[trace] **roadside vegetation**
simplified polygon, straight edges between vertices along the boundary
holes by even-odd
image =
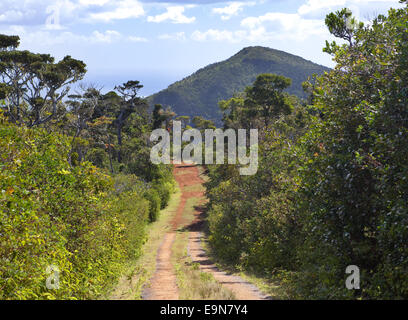
[[[257,74],[253,84],[229,99],[220,101],[219,112],[208,111],[212,118],[222,113],[224,129],[259,129],[259,165],[256,175],[241,176],[237,165],[206,165],[207,222],[210,251],[222,266],[241,273],[274,297],[294,299],[407,299],[408,293],[408,6],[377,17],[368,26],[355,20],[346,8],[326,17],[327,28],[340,42],[327,43],[323,50],[333,57],[337,67],[302,83],[307,99],[288,94],[288,89],[300,80],[270,73]],[[156,105],[151,113],[146,100],[138,96],[142,85],[136,80],[125,82],[106,94],[94,85],[82,85],[74,92],[69,88],[86,74],[86,63],[67,56],[57,63],[51,55],[19,50],[19,36],[0,35],[0,299],[94,299],[107,297],[139,299],[144,284],[154,273],[156,252],[180,197],[173,178],[172,165],[153,165],[150,160],[150,134],[153,129],[163,128],[171,132],[172,121],[181,120],[183,130],[191,128],[189,116],[177,116],[169,106]],[[198,265],[191,262],[187,252],[188,232],[177,230],[173,256],[181,299],[233,299],[211,275],[201,272]],[[345,288],[346,268],[349,264],[358,266],[361,272],[361,288],[353,291]],[[190,197],[182,214],[186,225],[193,220],[197,198]],[[192,125],[201,130],[215,128],[214,122],[199,115],[192,119]],[[193,185],[185,191],[196,192],[202,187]],[[57,285],[58,290],[47,287]]]
[[[209,201],[209,242],[219,260],[241,270],[282,283],[285,297],[308,299],[403,299],[408,297],[408,205],[407,183],[408,129],[407,96],[408,44],[408,7],[401,9],[391,9],[387,16],[380,15],[368,26],[354,20],[350,11],[346,9],[327,15],[326,24],[331,33],[341,39],[342,44],[328,43],[324,50],[332,56],[337,65],[333,70],[304,83],[304,87],[310,94],[307,101],[301,102],[281,91],[289,82],[284,77],[265,74],[259,76],[253,85],[240,95],[219,104],[224,114],[224,128],[260,128],[258,172],[253,176],[240,176],[235,165],[208,165],[208,172],[210,179],[206,184]],[[357,265],[361,272],[361,290],[348,290],[345,285],[346,269],[350,265]]]
[[[181,192],[177,186],[176,191],[171,197],[168,205],[165,209],[161,210],[157,221],[148,225],[146,232],[147,236],[146,241],[142,247],[140,256],[136,259],[129,261],[129,263],[124,269],[123,273],[118,282],[109,294],[108,298],[116,300],[139,300],[143,298],[142,295],[143,291],[148,284],[156,269],[157,255],[158,250],[163,240],[163,235],[170,230],[170,223],[174,216],[180,201]]]
[[[130,81],[103,95],[95,86],[82,86],[77,92],[69,94],[69,85],[81,79],[87,70],[85,64],[68,56],[56,63],[50,55],[18,51],[19,37],[0,35],[0,265],[0,299],[95,299],[108,293],[127,264],[140,256],[142,246],[146,239],[146,226],[157,219],[160,210],[166,207],[174,188],[171,166],[152,165],[149,160],[149,135],[154,121],[160,126],[167,118],[160,114],[160,119],[152,119],[146,103],[137,95],[141,86],[138,81]],[[47,288],[46,283],[57,288]]]

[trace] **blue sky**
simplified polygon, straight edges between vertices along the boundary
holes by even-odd
[[[350,8],[360,20],[366,21],[380,13],[386,13],[389,8],[403,6],[396,0],[255,0],[248,1],[186,0],[163,1],[155,0],[0,0],[0,33],[9,34],[18,34],[21,38],[21,48],[41,53],[50,53],[59,59],[68,54],[75,58],[83,60],[87,65],[88,72],[84,81],[102,86],[106,90],[128,80],[140,80],[144,86],[142,94],[147,95],[155,92],[209,64],[226,59],[246,46],[260,45],[286,51],[303,57],[314,62],[328,66],[333,66],[330,56],[322,52],[325,41],[331,39],[324,25],[324,19],[326,14],[344,7]]]

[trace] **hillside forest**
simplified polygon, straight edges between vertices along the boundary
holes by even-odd
[[[283,299],[407,299],[408,293],[408,5],[401,9],[390,9],[387,15],[378,15],[369,25],[356,21],[348,8],[326,15],[326,26],[339,41],[326,44],[323,49],[336,63],[335,68],[310,77],[303,85],[303,95],[291,95],[288,90],[294,80],[281,74],[261,73],[241,92],[218,102],[223,129],[259,129],[259,165],[257,173],[251,176],[240,175],[238,165],[220,164],[206,165],[206,220],[209,249],[219,263],[278,283]],[[155,165],[150,162],[150,134],[153,129],[164,128],[171,131],[172,120],[182,121],[184,130],[193,127],[203,130],[216,126],[203,112],[192,115],[178,114],[169,106],[157,104],[151,109],[148,101],[138,94],[143,85],[135,79],[119,85],[105,94],[95,85],[80,85],[75,91],[69,88],[86,74],[86,64],[68,55],[58,62],[51,55],[19,50],[19,37],[0,34],[0,299],[96,299],[104,296],[115,284],[125,264],[140,257],[146,238],[146,228],[160,218],[160,210],[167,206],[177,187],[172,175],[173,165]],[[346,268],[351,265],[358,266],[361,273],[361,289],[351,291],[345,287]],[[60,273],[60,290],[48,290],[46,286],[47,268],[57,260]]]
[[[262,73],[271,73],[291,78],[293,82],[284,91],[302,98],[306,98],[307,94],[302,87],[302,82],[306,81],[313,74],[322,74],[330,69],[286,52],[258,46],[244,48],[227,60],[209,65],[199,70],[193,74],[171,85],[167,88],[147,98],[150,105],[159,104],[170,106],[176,113],[192,117],[199,115],[214,122],[218,126],[222,126],[222,113],[218,106],[218,102],[241,92],[255,81],[257,76]]]

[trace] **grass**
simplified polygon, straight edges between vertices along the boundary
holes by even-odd
[[[201,178],[204,182],[208,182],[209,181],[209,177],[205,174],[206,170],[206,168],[204,166],[200,165],[198,166],[197,167],[199,171],[199,174]]]
[[[184,191],[187,192],[200,192],[204,190],[202,186],[199,184],[195,184],[197,185],[188,186],[184,187]]]
[[[280,277],[276,276],[269,276],[249,272],[248,270],[243,270],[239,267],[220,262],[212,250],[207,240],[208,234],[206,234],[202,239],[202,245],[207,254],[213,262],[214,261],[217,267],[222,270],[225,270],[235,275],[239,276],[246,281],[255,285],[263,293],[268,295],[277,300],[282,299],[288,298],[287,291],[284,284],[282,282]],[[202,166],[198,166],[200,177],[206,182],[210,179],[205,173],[206,169]]]
[[[287,295],[287,291],[283,283],[281,278],[276,277],[272,276],[270,277],[266,277],[262,275],[259,275],[245,271],[238,272],[243,279],[255,285],[264,293],[268,295],[273,299],[276,300],[289,299],[289,296]]]
[[[179,298],[187,300],[232,300],[235,298],[232,292],[222,287],[222,285],[216,281],[210,273],[200,271],[199,264],[197,263],[193,263],[188,254],[187,246],[189,239],[189,233],[184,227],[178,230],[175,241],[173,245],[173,250],[172,261],[175,267],[177,279],[177,284],[179,288]],[[186,202],[183,214],[183,219],[186,225],[190,224],[194,219],[194,207],[199,204],[199,198],[189,198]]]
[[[268,295],[274,300],[288,299],[289,297],[287,293],[288,291],[282,282],[280,277],[271,275],[269,277],[263,274],[259,274],[251,272],[247,270],[243,270],[238,266],[234,266],[224,262],[221,262],[214,253],[209,244],[207,239],[202,238],[202,245],[206,253],[219,269],[227,271],[233,275],[239,276],[246,281],[254,285],[264,294]]]
[[[128,264],[125,268],[115,288],[110,295],[109,299],[130,300],[135,299],[140,301],[143,287],[152,277],[156,269],[156,255],[165,233],[170,230],[170,222],[174,215],[180,202],[181,191],[177,186],[175,193],[171,197],[168,206],[164,209],[160,211],[159,219],[147,227],[147,240],[142,249],[142,253],[139,259]]]
[[[123,268],[122,275],[114,288],[107,297],[111,299],[126,300],[141,299],[142,289],[152,277],[156,269],[156,258],[158,249],[163,239],[163,235],[170,230],[170,222],[174,216],[180,203],[181,191],[177,186],[176,192],[172,195],[167,208],[161,210],[160,215],[158,220],[147,227],[147,241],[143,246],[141,255],[137,260],[132,261]],[[210,273],[202,272],[197,263],[193,263],[188,253],[187,247],[189,240],[189,234],[188,230],[184,228],[180,228],[177,232],[175,240],[172,249],[172,262],[175,268],[179,290],[179,299],[194,300],[231,300],[235,299],[234,295],[231,291],[226,289],[219,283],[214,278]],[[198,197],[187,199],[182,216],[184,226],[189,225],[194,219],[195,206],[199,204],[200,199]],[[195,192],[204,191],[204,187],[200,184],[196,184],[185,188],[185,192]],[[204,174],[204,167],[198,166],[201,177],[205,182],[207,178]]]

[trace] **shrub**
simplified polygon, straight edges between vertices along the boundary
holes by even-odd
[[[158,195],[160,199],[160,208],[162,209],[166,207],[167,206],[170,199],[171,193],[173,192],[174,188],[172,183],[163,179],[160,179],[153,181],[152,186],[157,192]]]
[[[149,202],[149,222],[153,222],[157,220],[159,216],[161,205],[161,201],[158,193],[156,189],[150,188],[144,195],[144,196]]]
[[[138,256],[145,236],[144,230],[149,214],[149,202],[133,187],[128,186],[136,177],[120,177],[127,187],[114,189],[113,179],[86,161],[70,168],[67,160],[70,147],[70,138],[54,133],[50,134],[41,129],[30,129],[9,124],[0,113],[0,289],[0,299],[86,299],[98,297],[107,290],[107,286],[117,275],[122,264],[129,259]],[[51,265],[56,265],[60,271],[60,283],[58,291],[46,289],[47,267]]]

